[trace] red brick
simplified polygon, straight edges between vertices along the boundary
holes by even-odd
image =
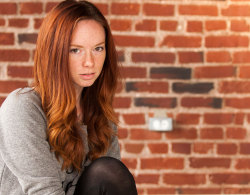
[[[130,134],[130,139],[133,140],[160,140],[162,137],[162,133],[158,132],[153,132],[146,129],[131,129]]]
[[[227,78],[234,77],[236,71],[234,66],[204,66],[200,67],[196,67],[194,70],[194,77],[197,78],[217,78],[215,79],[222,78]]]
[[[201,128],[200,134],[200,138],[203,139],[223,139],[223,130],[222,128],[218,128],[214,127],[215,128]]]
[[[159,182],[159,174],[140,174],[136,176],[135,179],[136,184],[158,184]]]
[[[248,158],[246,159],[236,159],[236,161],[235,168],[238,169],[250,169],[250,159]]]
[[[182,63],[203,63],[203,52],[178,52],[179,62]]]
[[[249,38],[246,36],[242,36],[231,35],[227,36],[207,36],[205,39],[205,46],[209,48],[215,48],[232,47],[248,47],[249,45]]]
[[[222,20],[208,20],[210,21],[205,21],[205,29],[208,31],[215,31],[222,30],[226,30],[227,26],[226,21]]]
[[[227,187],[227,189],[225,186],[223,191],[225,192],[222,194],[250,194],[250,188],[246,188],[242,187],[238,188],[238,187],[231,188]],[[241,1],[239,0],[238,0],[236,1]],[[232,1],[234,0],[230,0]]]
[[[250,52],[248,51],[241,51],[239,52],[235,52],[233,55],[233,62],[236,63],[249,63],[250,61]]]
[[[168,144],[162,143],[148,143],[148,147],[151,153],[154,154],[164,154],[168,153]]]
[[[141,169],[151,169],[155,170],[170,169],[183,169],[184,167],[184,159],[182,158],[141,158]]]
[[[231,124],[233,122],[234,116],[233,114],[229,113],[205,113],[204,116],[204,124]]]
[[[202,154],[206,154],[213,153],[213,149],[214,145],[213,143],[207,143],[199,142],[195,142],[193,145],[193,152],[195,153]]]
[[[34,27],[35,29],[39,29],[43,21],[43,18],[35,18],[34,21]]]
[[[27,86],[28,84],[27,82],[23,81],[0,81],[0,93],[9,93],[18,88],[22,88]]]
[[[190,167],[195,168],[213,168],[217,167],[224,168],[229,168],[231,163],[231,159],[229,158],[219,158],[213,157],[207,158],[199,158],[191,157],[189,160]]]
[[[249,32],[250,28],[250,27],[246,21],[244,20],[232,20],[231,23],[231,31],[240,32]]]
[[[209,178],[212,183],[221,185],[224,184],[246,184],[250,183],[250,174],[248,173],[214,173],[209,175]]]
[[[176,123],[180,125],[181,124],[199,124],[200,116],[200,114],[188,113],[179,113],[181,114],[177,114],[176,121]]]
[[[221,14],[224,16],[250,16],[250,6],[248,5],[239,5],[234,4],[230,5],[226,8],[221,10]]]
[[[122,158],[122,162],[130,169],[136,169],[137,165],[137,159],[131,158]]]
[[[124,139],[128,138],[128,130],[124,128],[120,128],[119,126],[118,131],[118,135],[119,139]]]
[[[184,48],[194,48],[201,47],[201,37],[193,36],[177,36],[169,35],[167,36],[166,36],[160,45],[161,46],[174,47],[179,48],[183,47]]]
[[[0,61],[6,61],[4,62],[9,61],[9,62],[22,61],[28,61],[30,56],[29,51],[27,50],[19,49],[21,50],[16,49],[10,50],[12,49],[4,49],[6,50],[0,49]]]
[[[230,139],[242,139],[246,138],[247,132],[248,131],[244,128],[240,128],[234,127],[236,128],[232,127],[228,127],[226,130],[226,137]]]
[[[218,16],[218,11],[217,6],[211,5],[212,6],[206,5],[180,5],[179,8],[179,14],[182,15],[190,15],[195,16],[193,15],[204,16]]]
[[[230,62],[232,61],[231,54],[227,51],[210,51],[206,53],[206,58],[207,62]]]
[[[125,66],[121,68],[121,74],[122,78],[145,78],[147,73],[146,68],[144,67],[125,67]]]
[[[221,144],[217,144],[217,153],[221,155],[233,155],[237,153],[237,145],[233,143],[225,143]]]
[[[142,21],[138,21],[135,25],[135,29],[138,31],[156,31],[156,21],[154,20],[140,20]]]
[[[145,124],[145,115],[140,113],[136,113],[134,114],[123,114],[123,118],[125,123],[128,125],[134,125]]]
[[[250,82],[248,81],[223,81],[219,83],[219,87],[218,91],[221,93],[249,93],[250,91]]]
[[[134,102],[135,106],[139,107],[143,107],[158,108],[175,108],[177,103],[176,100],[176,98],[166,97],[167,98],[161,97],[144,97],[140,98],[135,98]]]
[[[142,92],[159,93],[168,93],[168,91],[169,87],[167,82],[127,82],[126,85],[126,91],[128,92],[133,91],[138,92]]]
[[[250,149],[249,151],[250,145],[250,143],[240,143],[239,148],[240,146],[240,154],[249,155],[250,153]]]
[[[225,98],[225,106],[228,107],[236,108],[241,109],[249,109],[250,107],[250,98]]]
[[[201,97],[183,97],[181,100],[181,105],[182,107],[193,108],[207,107],[208,108],[221,108],[221,99],[219,98],[202,97]]]
[[[235,124],[243,125],[242,124],[244,123],[245,115],[244,113],[236,113],[235,116]]]
[[[130,143],[132,144],[127,143],[126,145],[125,143],[125,148],[126,152],[130,153],[137,154],[141,153],[144,147],[144,144],[134,144]]]
[[[155,195],[158,194],[156,195],[164,194],[162,195],[171,194],[171,195],[175,194],[176,190],[175,188],[169,188],[161,187],[158,187],[154,188],[147,188],[147,193],[150,194]]]
[[[50,11],[57,5],[58,5],[59,2],[47,2],[46,4],[45,11],[46,13]]]
[[[129,108],[131,104],[131,98],[127,97],[115,97],[114,100],[113,104],[114,108]]]
[[[143,12],[145,15],[152,16],[174,16],[175,10],[173,9],[175,9],[174,5],[158,4],[149,3],[145,3],[143,6]]]
[[[0,19],[0,26],[4,26],[5,24],[5,19],[1,18]]]
[[[206,178],[205,174],[201,174],[183,173],[167,173],[163,174],[163,181],[165,184],[180,185],[198,185],[205,184],[206,182]]]
[[[197,32],[195,33],[199,32],[202,32],[203,30],[203,25],[201,21],[188,21],[187,24],[187,32]]]
[[[191,152],[191,144],[189,143],[172,143],[172,152],[175,153],[186,154],[190,154]]]
[[[175,61],[175,55],[174,53],[166,52],[133,52],[132,55],[132,61],[135,62],[142,62],[159,63],[174,63]]]
[[[182,194],[186,194],[190,195],[193,194],[191,195],[196,194],[201,195],[201,194],[205,195],[203,194],[221,194],[221,189],[219,188],[214,188],[210,187],[208,188],[182,188],[181,190]]]
[[[167,131],[165,135],[167,139],[196,139],[197,137],[197,129],[193,128],[177,128],[177,126],[174,130],[174,131],[168,132]]]
[[[14,34],[12,33],[0,33],[0,45],[13,45],[14,43]]]
[[[162,20],[164,21],[160,21],[160,29],[166,31],[176,31],[177,29],[178,22],[176,21],[168,21]]]
[[[127,20],[123,19],[124,20],[118,19],[114,19],[110,21],[110,26],[112,30],[121,31],[130,31],[132,26],[132,22],[131,20]]]
[[[13,77],[28,78],[33,78],[33,67],[31,66],[8,66],[7,70],[8,74],[8,76]]]
[[[94,3],[97,8],[101,11],[103,15],[107,15],[108,13],[108,4],[104,3]]]
[[[154,37],[146,36],[136,36],[120,35],[116,35],[115,37],[114,35],[115,42],[117,46],[130,47],[150,47],[154,46],[155,42],[155,41]]]
[[[112,3],[111,6],[111,13],[117,15],[138,15],[139,13],[140,8],[140,4],[136,3]]]
[[[0,14],[3,15],[9,15],[16,14],[17,12],[17,4],[15,3],[0,3]]]
[[[239,77],[242,78],[250,78],[250,66],[239,66],[238,69],[239,73]]]
[[[7,97],[0,97],[0,107],[4,101],[6,98]]]
[[[23,3],[20,3],[20,13],[23,14],[41,14],[43,11],[43,4],[38,2],[34,3],[36,2],[27,2]]]
[[[15,18],[11,18],[10,20],[9,18],[9,26],[11,27],[24,28],[28,27],[29,21],[28,19]]]

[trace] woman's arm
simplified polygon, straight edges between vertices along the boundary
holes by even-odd
[[[50,151],[50,147],[46,139],[46,120],[40,105],[39,106],[40,101],[39,97],[34,94],[34,92],[18,93],[15,92],[10,94],[2,106],[0,112],[0,153],[3,160],[6,165],[17,178],[25,194],[34,195],[64,195],[65,193],[62,187],[63,175],[60,170],[61,166]]]
[[[117,126],[115,124],[111,123],[111,127],[114,131],[115,132],[115,136],[112,137],[111,143],[109,148],[107,152],[107,156],[113,157],[120,160],[121,159],[120,150],[120,146],[118,141],[117,132]]]

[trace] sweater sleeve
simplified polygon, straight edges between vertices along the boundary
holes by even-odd
[[[50,152],[49,144],[46,139],[46,121],[45,116],[39,104],[40,100],[38,96],[34,95],[34,92],[20,93],[14,92],[9,95],[3,104],[0,111],[0,154],[5,164],[17,178],[21,186],[24,193],[30,195],[64,195],[65,193],[62,186],[63,177],[60,172],[61,168],[53,153]],[[33,95],[29,94],[33,93]]]
[[[110,146],[107,152],[107,156],[113,157],[119,160],[121,159],[120,150],[120,148],[117,135],[117,127],[116,125],[112,123],[111,126],[115,133],[115,134],[112,138]]]

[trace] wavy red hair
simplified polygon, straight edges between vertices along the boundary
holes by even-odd
[[[98,9],[92,4],[86,1],[66,0],[57,5],[45,18],[41,26],[37,41],[34,63],[34,87],[41,97],[42,106],[47,117],[47,136],[51,149],[55,154],[58,160],[63,159],[62,169],[66,169],[72,167],[80,171],[85,153],[85,151],[81,137],[81,128],[77,125],[76,106],[76,96],[71,77],[70,77],[68,64],[69,60],[69,50],[72,33],[77,22],[86,19],[92,19],[98,22],[103,26],[106,36],[106,57],[101,74],[92,86],[83,89],[81,96],[81,105],[83,112],[83,123],[87,125],[88,137],[88,143],[90,151],[87,155],[92,161],[102,155],[104,155],[108,148],[114,132],[111,127],[111,123],[117,124],[117,119],[112,106],[113,99],[117,85],[118,75],[117,55],[109,26],[107,21]]]

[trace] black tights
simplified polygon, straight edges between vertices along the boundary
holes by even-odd
[[[77,184],[76,189],[74,195],[137,195],[136,185],[134,179],[132,175],[124,164],[120,161],[114,158],[110,157],[101,157],[92,162],[83,172]]]

